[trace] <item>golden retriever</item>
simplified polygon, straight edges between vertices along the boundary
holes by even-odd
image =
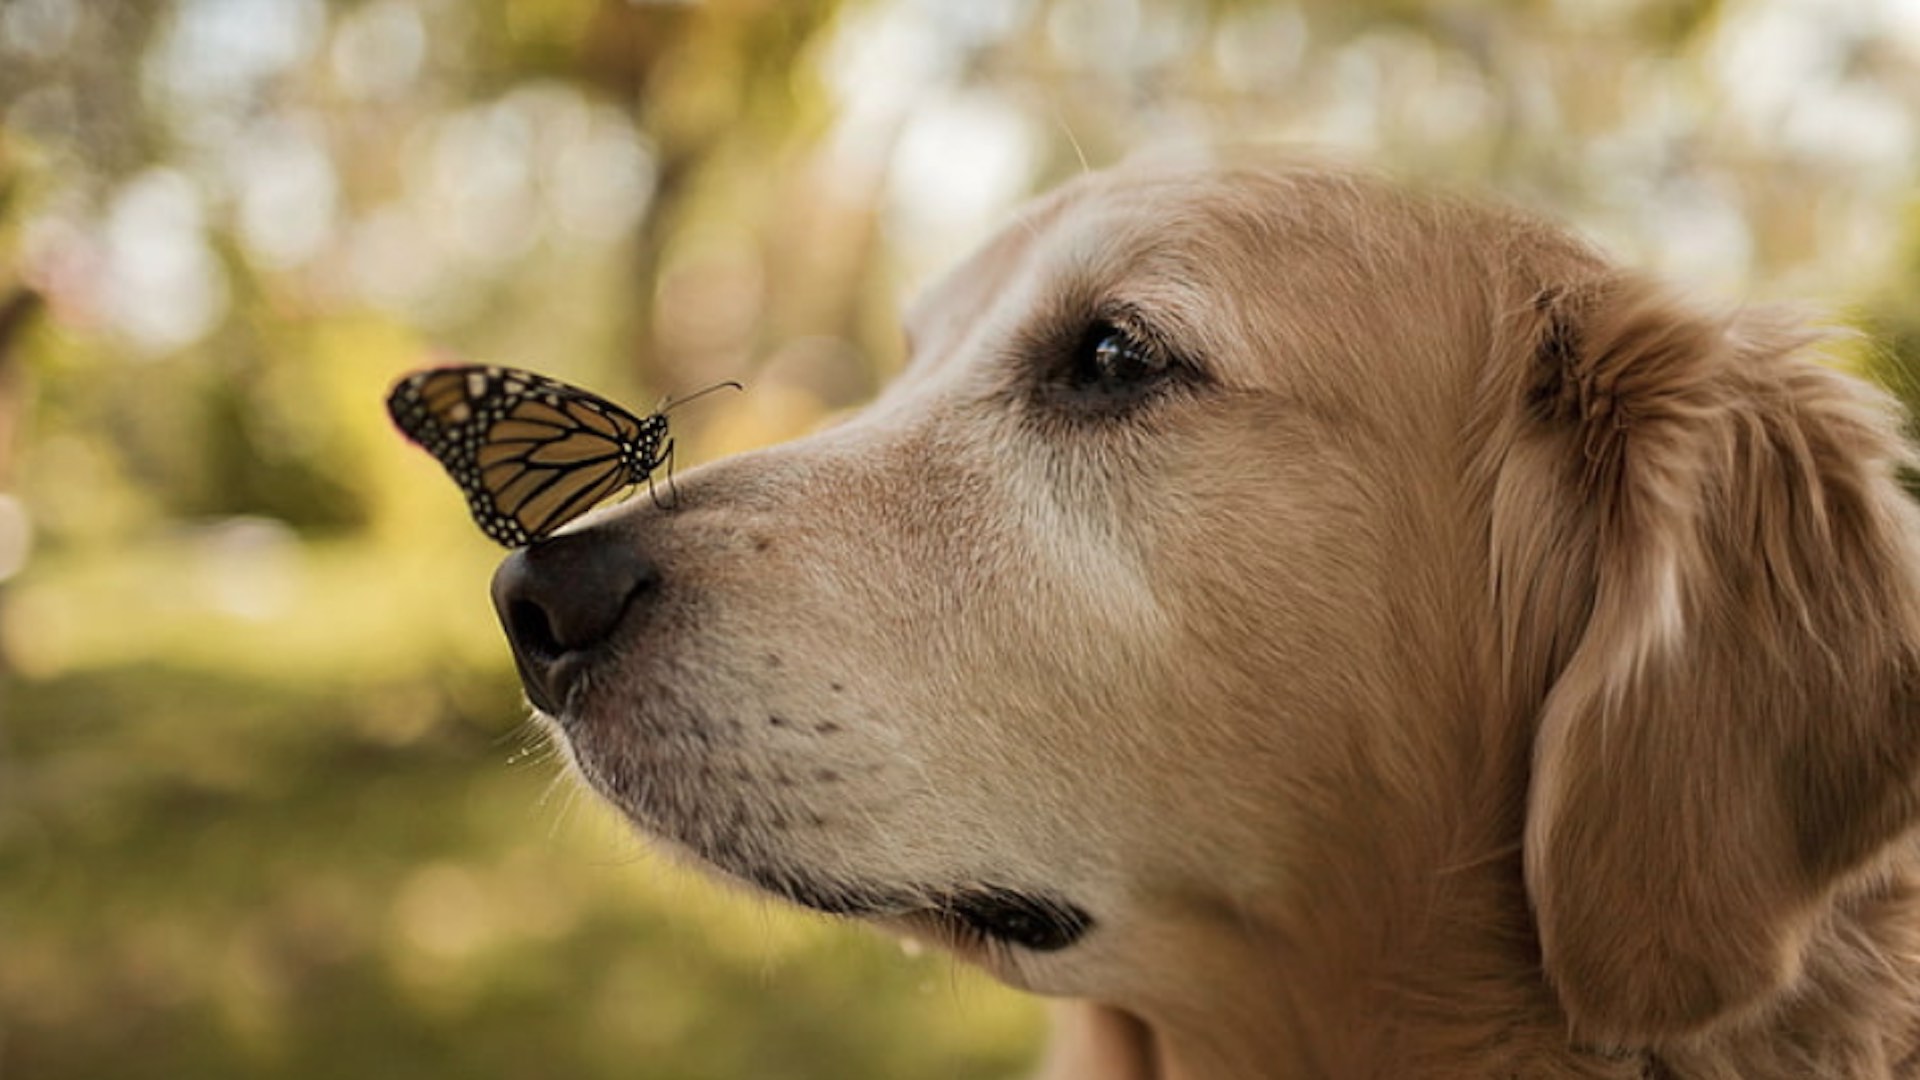
[[[1048,1075],[1077,1080],[1292,1078],[1806,1078],[1920,1076],[1920,911],[1912,837],[1920,759],[1920,526],[1894,475],[1908,455],[1885,400],[1819,361],[1816,337],[1769,313],[1707,314],[1533,218],[1312,166],[1137,166],[1083,177],[1034,205],[928,293],[908,317],[909,366],[872,406],[830,431],[689,471],[665,505],[633,499],[506,560],[493,591],[529,691],[587,782],[662,844],[782,898],[940,942],[1013,985],[1068,999]]]

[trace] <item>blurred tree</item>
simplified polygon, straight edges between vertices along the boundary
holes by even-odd
[[[20,511],[12,495],[13,459],[19,442],[24,393],[21,369],[22,340],[31,317],[41,308],[38,294],[17,284],[0,293],[0,620],[5,618],[6,582],[24,563],[27,539]],[[8,667],[4,638],[0,638],[0,755],[5,755],[5,677]]]

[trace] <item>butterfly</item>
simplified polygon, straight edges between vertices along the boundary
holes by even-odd
[[[486,536],[507,547],[523,546],[548,535],[621,489],[652,481],[653,471],[666,464],[670,475],[674,448],[665,413],[674,406],[721,387],[741,388],[737,382],[720,383],[640,417],[586,390],[533,372],[497,366],[461,365],[422,370],[403,377],[387,396],[387,410],[402,433],[437,459],[465,495],[472,516]]]

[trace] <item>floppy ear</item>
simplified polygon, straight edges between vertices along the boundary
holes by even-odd
[[[1920,629],[1920,524],[1892,475],[1906,455],[1886,404],[1866,388],[1805,356],[1812,336],[1782,327],[1706,319],[1632,278],[1612,277],[1541,293],[1519,320],[1519,380],[1507,386],[1513,422],[1494,490],[1494,569],[1512,675],[1539,706],[1523,858],[1548,974],[1580,1036],[1611,1043],[1655,1043],[1769,1006],[1796,984],[1806,942],[1838,889],[1860,878],[1915,819],[1920,720],[1913,694]]]

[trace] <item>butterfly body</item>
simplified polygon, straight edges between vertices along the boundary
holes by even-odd
[[[640,417],[588,391],[531,372],[498,366],[467,365],[421,370],[402,379],[389,394],[386,408],[404,435],[434,455],[465,495],[473,518],[487,537],[514,548],[538,540],[622,489],[650,480],[654,470],[671,461],[673,447],[664,411]]]

